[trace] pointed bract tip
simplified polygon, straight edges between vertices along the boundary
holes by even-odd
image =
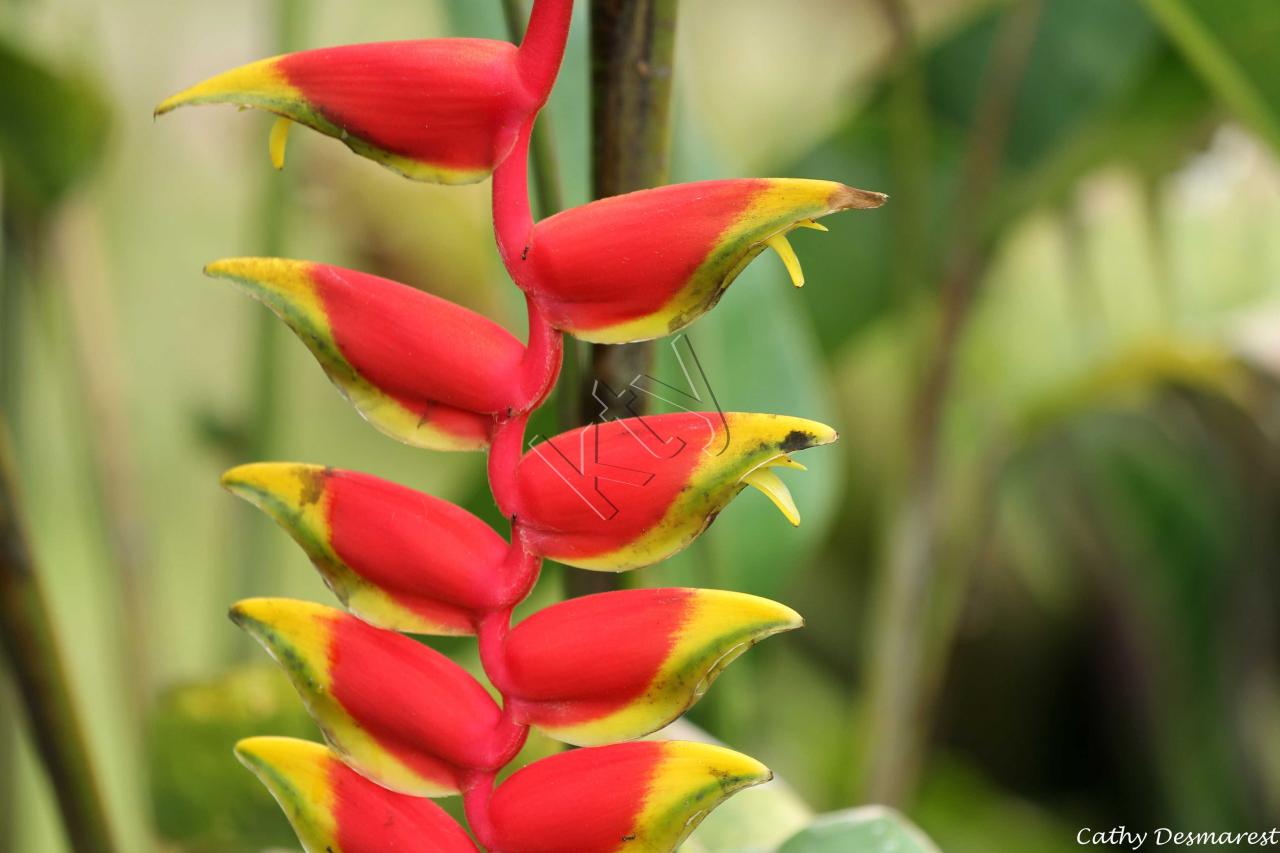
[[[333,616],[341,615],[341,611],[312,602],[283,598],[258,597],[241,600],[229,609],[229,619],[253,635],[265,641],[264,630],[274,634],[284,632],[297,635],[310,634],[322,629],[324,621]]]
[[[713,779],[719,787],[718,799],[723,799],[738,791],[770,781],[773,777],[772,771],[765,765],[751,757],[719,745],[681,741],[663,743],[664,762],[660,774],[664,781],[692,786],[700,779]]]
[[[831,199],[832,210],[872,209],[880,207],[888,200],[888,196],[883,193],[841,185]]]
[[[266,108],[281,108],[298,98],[298,93],[285,79],[278,66],[278,57],[250,63],[214,76],[167,98],[155,107],[153,117],[163,115],[183,106],[217,103],[223,103]]]
[[[305,275],[312,265],[310,262],[290,259],[255,257],[239,257],[213,261],[203,267],[203,273],[212,278],[280,285],[297,281],[298,277]]]
[[[225,471],[221,477],[222,486],[237,496],[256,504],[265,496],[283,497],[300,504],[314,503],[323,492],[323,478],[327,469],[323,466],[301,463],[268,463],[264,462],[240,465]]]
[[[770,599],[745,593],[726,590],[698,589],[694,595],[699,604],[710,612],[717,612],[732,616],[734,622],[759,626],[763,636],[798,629],[804,625],[804,619],[798,612],[786,605]]]
[[[275,768],[287,773],[291,770],[317,768],[330,759],[330,751],[324,746],[314,742],[279,736],[253,736],[238,741],[232,749],[236,757],[244,766],[259,774],[264,768]]]

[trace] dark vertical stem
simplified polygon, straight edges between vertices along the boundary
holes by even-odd
[[[597,199],[661,185],[668,182],[672,136],[672,88],[678,0],[591,0],[592,147],[592,190]],[[594,421],[601,410],[594,393],[601,385],[621,394],[637,376],[651,372],[654,352],[651,342],[616,346],[592,345],[581,381],[579,423]],[[614,578],[606,574],[575,572],[568,576],[568,594],[579,595],[614,587]]]
[[[279,441],[282,381],[281,346],[284,333],[277,318],[270,312],[254,306],[254,333],[247,386],[250,390],[244,436],[243,457],[236,462],[265,460],[272,456]],[[271,524],[259,514],[246,508],[237,508],[237,533],[233,536],[237,573],[237,585],[233,594],[241,595],[262,587],[263,579],[270,565]],[[260,252],[270,257],[283,255],[287,238],[296,169],[287,169],[280,173],[266,175],[257,213],[257,232],[260,236]],[[273,52],[286,53],[301,47],[305,0],[278,0],[274,5]],[[232,640],[236,657],[251,653],[254,642],[243,632],[235,632]]]
[[[82,723],[76,708],[44,593],[20,518],[16,483],[5,435],[0,430],[0,642],[9,660],[14,680],[33,733],[35,746],[47,771],[71,847],[78,853],[111,853],[116,850]]]
[[[876,628],[871,645],[868,793],[872,801],[899,804],[914,786],[928,723],[927,691],[931,615],[936,607],[935,572],[940,558],[937,505],[939,440],[952,382],[955,355],[966,328],[990,251],[988,235],[981,230],[982,215],[975,215],[989,199],[999,171],[1020,85],[1039,24],[1042,0],[1022,0],[1009,8],[994,42],[962,172],[957,198],[957,225],[942,272],[939,326],[913,408],[911,431],[911,470],[905,497],[894,518],[875,608]]]

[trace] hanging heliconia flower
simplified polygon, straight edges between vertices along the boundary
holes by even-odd
[[[797,287],[805,282],[786,235],[836,211],[880,206],[884,196],[826,181],[781,179],[718,181],[659,188],[595,202],[535,224],[529,210],[527,160],[531,128],[555,81],[567,37],[573,0],[536,0],[523,44],[458,39],[325,48],[256,62],[210,79],[161,103],[158,114],[189,104],[226,103],[278,113],[269,147],[279,167],[293,121],[340,139],[358,153],[414,178],[459,184],[494,174],[494,228],[500,254],[529,305],[528,343],[478,314],[403,284],[322,263],[239,257],[208,264],[208,275],[233,282],[272,310],[297,334],[344,396],[379,430],[409,445],[440,450],[488,450],[489,486],[512,531],[509,540],[459,506],[370,475],[299,463],[250,463],[225,472],[223,485],[270,516],[301,545],[345,610],[289,599],[256,598],[236,603],[230,616],[281,664],[329,745],[261,736],[238,743],[235,754],[273,793],[308,853],[609,853],[673,851],[727,796],[772,777],[761,763],[722,747],[694,743],[634,741],[667,725],[697,701],[725,667],[758,641],[802,625],[800,615],[781,603],[726,590],[636,589],[585,597],[546,607],[512,628],[512,612],[535,584],[544,556],[585,570],[624,571],[659,562],[687,546],[748,485],[763,492],[793,525],[801,515],[777,469],[804,469],[792,454],[836,441],[836,430],[815,421],[781,415],[683,412],[590,425],[525,448],[525,425],[558,379],[563,332],[597,343],[648,339],[681,329],[711,308],[746,265],[767,247],[777,251]],[[459,664],[401,633],[478,636],[480,662],[499,699]],[[531,727],[581,748],[533,762],[498,785],[496,776],[521,750]],[[471,836],[429,799],[461,793]]]
[[[580,339],[603,343],[621,343],[662,337],[684,328],[713,307],[744,268],[767,247],[778,252],[796,288],[805,283],[801,267],[786,235],[797,228],[826,229],[815,220],[838,211],[880,207],[886,196],[827,181],[792,179],[749,179],[713,181],[667,186],[601,200],[557,214],[535,225],[517,280],[557,328]]]

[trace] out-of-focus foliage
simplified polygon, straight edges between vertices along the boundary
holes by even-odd
[[[31,209],[45,208],[60,200],[70,187],[86,177],[103,155],[109,122],[109,109],[98,87],[84,74],[71,74],[54,69],[5,40],[0,40],[0,127],[0,167],[5,177],[5,192],[11,204]]]
[[[278,809],[269,792],[227,755],[226,744],[267,731],[276,735],[315,740],[320,736],[287,680],[276,667],[255,667],[236,670],[206,683],[175,688],[160,696],[150,728],[148,750],[156,827],[161,836],[201,850],[256,849],[272,846],[288,846],[294,842],[292,831],[278,820]]]
[[[778,853],[935,853],[938,849],[921,831],[895,810],[880,806],[869,806],[821,816],[808,827],[790,839],[780,847]]]

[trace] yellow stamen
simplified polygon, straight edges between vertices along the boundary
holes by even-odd
[[[807,467],[786,455],[775,458],[767,463],[767,467],[780,467],[802,471],[807,471]]]
[[[782,513],[793,526],[800,526],[800,515],[792,496],[787,487],[779,477],[767,467],[762,467],[748,473],[742,481],[764,493]]]
[[[780,257],[786,267],[794,286],[802,287],[805,282],[799,260],[789,242],[784,234],[776,234],[765,241]]]
[[[275,169],[282,170],[284,166],[287,141],[292,122],[289,118],[279,117],[272,127],[269,139],[269,150],[272,163]]]
[[[797,227],[810,229],[822,232],[828,232],[829,230],[826,226],[812,219],[801,220],[797,225]]]

